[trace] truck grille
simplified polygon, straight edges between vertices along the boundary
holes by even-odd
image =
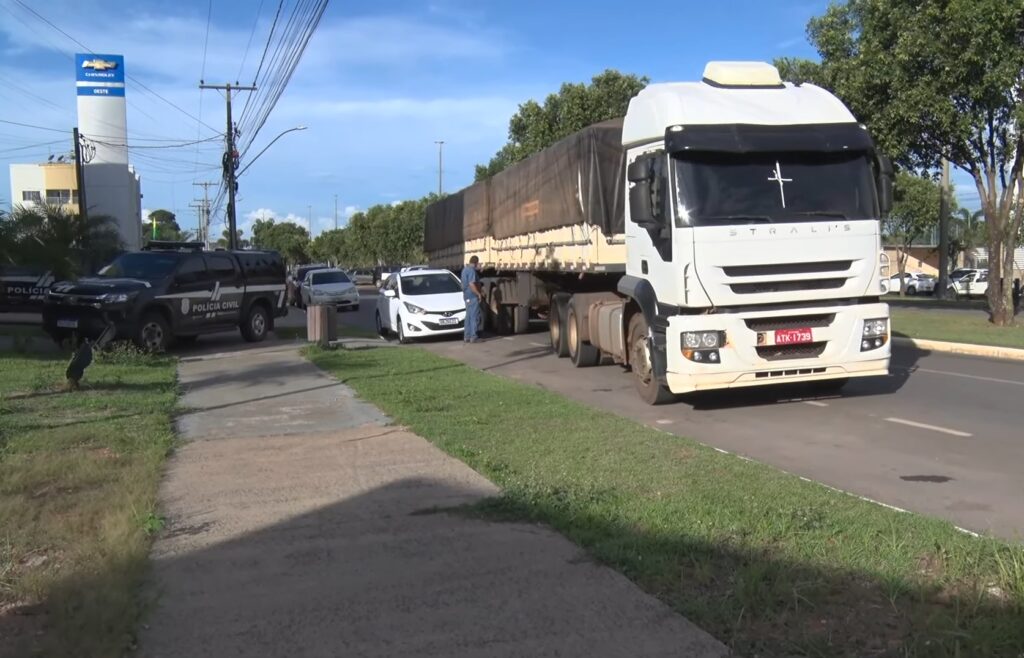
[[[728,284],[735,294],[755,294],[837,289],[842,288],[846,282],[847,278],[829,278],[820,279],[789,281],[738,283]]]
[[[822,314],[795,316],[783,316],[752,318],[745,319],[746,326],[753,331],[762,332],[784,329],[815,328],[822,328],[830,326],[835,318],[835,313],[830,314]]]
[[[783,345],[761,346],[756,347],[757,352],[760,357],[768,361],[776,361],[797,359],[816,358],[822,354],[827,344],[827,340],[822,342],[808,343],[793,345]]]
[[[722,268],[726,276],[733,277],[766,276],[796,274],[846,272],[850,269],[853,261],[849,260],[831,261],[756,265],[726,266]]]

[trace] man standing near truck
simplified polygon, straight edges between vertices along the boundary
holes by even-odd
[[[478,271],[479,263],[479,258],[474,254],[461,272],[461,280],[466,308],[466,315],[464,327],[464,342],[473,343],[479,341],[478,332],[481,316],[482,290]]]

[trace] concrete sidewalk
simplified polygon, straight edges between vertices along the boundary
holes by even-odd
[[[355,398],[349,389],[307,363],[295,350],[258,350],[180,364],[185,407],[195,410],[179,419],[187,442],[171,460],[160,494],[168,525],[155,545],[152,590],[158,602],[141,636],[139,654],[143,656],[717,656],[728,655],[728,649],[613,570],[593,564],[577,546],[547,528],[528,524],[492,523],[438,511],[496,494],[494,485],[425,440],[389,423],[379,411]]]

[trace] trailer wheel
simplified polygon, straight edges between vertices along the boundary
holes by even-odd
[[[563,358],[569,356],[568,333],[566,329],[567,308],[570,297],[568,293],[556,293],[551,297],[549,309],[549,333],[552,349],[558,358]]]
[[[628,336],[629,363],[633,374],[635,388],[643,401],[650,405],[659,405],[673,401],[675,396],[654,376],[651,357],[648,325],[642,313],[635,313],[630,321]]]
[[[581,339],[580,324],[581,320],[577,311],[574,300],[569,300],[566,318],[566,332],[570,358],[574,366],[579,368],[599,365],[601,354],[597,347]]]

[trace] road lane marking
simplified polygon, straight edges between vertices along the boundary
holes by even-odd
[[[502,340],[509,341],[511,341],[516,340],[512,337],[502,337]]]
[[[1024,381],[1019,381],[973,375],[968,374],[928,369],[924,368],[916,368],[914,372],[923,372],[931,374],[938,374],[984,381],[996,383],[1024,386]],[[913,372],[906,370],[912,374]]]
[[[971,437],[972,434],[966,432],[918,422],[910,420],[893,417],[884,418],[885,420],[892,423],[901,424],[909,426],[947,434],[960,437]]]
[[[806,404],[813,406],[820,407],[826,407],[830,406],[826,403],[817,401],[807,400],[802,401]]]
[[[548,344],[539,342],[532,341],[528,344],[535,346],[540,347],[548,347]]]

